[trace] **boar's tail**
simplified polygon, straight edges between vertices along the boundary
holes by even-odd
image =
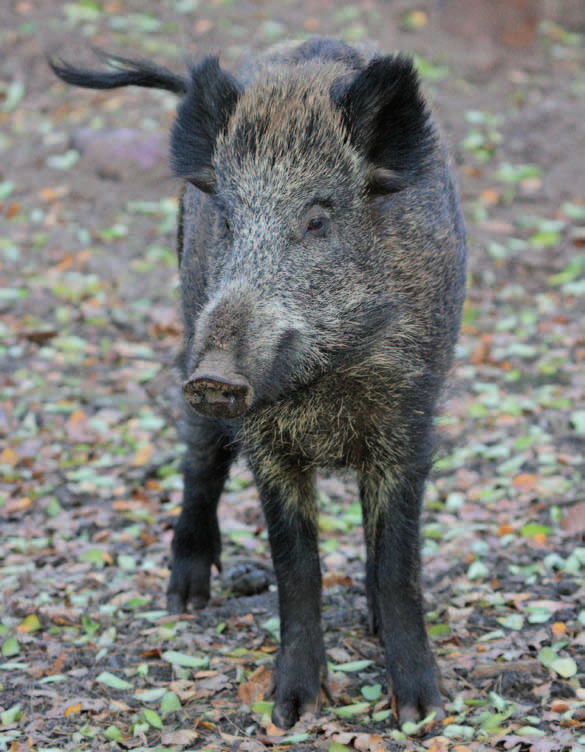
[[[93,48],[94,53],[116,72],[98,71],[75,67],[61,58],[48,55],[47,60],[50,67],[59,78],[69,84],[85,88],[96,89],[109,89],[133,85],[142,87],[168,90],[177,95],[182,96],[187,93],[188,85],[188,80],[166,68],[141,60],[133,60],[108,54],[99,49]]]

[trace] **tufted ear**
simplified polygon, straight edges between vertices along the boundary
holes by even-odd
[[[221,69],[217,58],[208,57],[199,65],[192,68],[186,96],[178,106],[176,119],[171,130],[171,165],[176,176],[184,178],[204,192],[213,193],[215,189],[215,175],[212,160],[213,153],[218,135],[224,130],[242,92],[240,85],[233,77]]]
[[[332,98],[341,111],[352,142],[370,163],[369,188],[372,193],[379,194],[395,193],[407,187],[413,174],[423,166],[435,147],[435,137],[425,102],[420,91],[419,79],[412,60],[407,57],[398,55],[375,58],[350,81],[334,87],[331,92]]]

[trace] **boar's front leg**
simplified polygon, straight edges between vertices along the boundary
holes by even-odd
[[[235,455],[235,448],[215,423],[190,414],[188,419],[187,448],[183,466],[184,485],[182,510],[176,525],[172,544],[173,560],[171,576],[167,592],[167,607],[170,612],[178,613],[186,611],[189,604],[195,609],[204,608],[210,596],[210,574],[212,564],[220,570],[221,539],[217,515],[218,501]]]
[[[414,461],[410,472],[399,472],[395,467],[386,474],[378,471],[364,472],[360,474],[360,494],[366,531],[367,561],[366,581],[371,624],[376,627],[385,649],[388,678],[389,694],[393,694],[400,723],[408,721],[418,722],[434,710],[437,718],[444,718],[444,713],[438,686],[438,670],[430,646],[426,629],[420,578],[420,560],[419,521],[423,489],[427,469]]]
[[[281,728],[291,727],[304,712],[318,713],[321,706],[321,689],[327,693],[327,672],[321,622],[321,596],[322,584],[318,549],[317,512],[312,473],[279,471],[273,475],[282,482],[266,481],[254,467],[268,529],[271,550],[278,588],[281,644],[273,680],[274,697],[273,722]]]

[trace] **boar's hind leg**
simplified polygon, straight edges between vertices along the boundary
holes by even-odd
[[[233,446],[214,424],[208,421],[192,419],[183,468],[184,485],[182,510],[176,525],[172,544],[173,560],[171,576],[167,592],[167,607],[170,612],[178,613],[186,611],[189,604],[196,610],[205,606],[210,597],[210,575],[212,563],[220,570],[221,539],[217,516],[217,505],[235,453]]]
[[[420,580],[419,517],[426,469],[408,476],[395,474],[386,477],[375,472],[361,474],[360,489],[367,549],[366,582],[370,620],[379,634],[385,649],[388,676],[389,694],[394,696],[400,723],[419,721],[434,710],[439,718],[444,717],[438,685],[438,671],[427,637]]]
[[[316,506],[312,474],[296,473],[294,491],[288,477],[286,493],[273,483],[264,483],[256,474],[268,530],[273,562],[278,586],[281,643],[273,682],[274,696],[273,723],[282,728],[289,728],[306,712],[317,713],[321,706],[321,689],[327,693],[325,652],[321,624],[321,579],[316,518]]]

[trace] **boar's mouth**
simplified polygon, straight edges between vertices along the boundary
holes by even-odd
[[[208,374],[200,375],[195,374],[183,383],[183,393],[186,400],[197,412],[205,416],[215,418],[234,419],[242,417],[250,406],[251,398],[251,387],[242,377],[228,380],[217,375]]]

